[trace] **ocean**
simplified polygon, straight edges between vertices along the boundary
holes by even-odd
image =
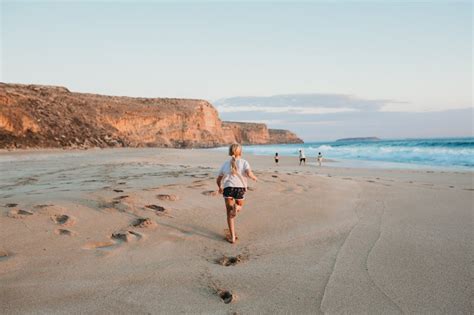
[[[383,162],[387,165],[399,167],[433,166],[434,167],[449,168],[474,169],[474,137],[467,137],[463,138],[404,139],[370,141],[344,141],[314,142],[302,144],[268,145],[253,145],[244,147],[244,152],[259,155],[264,155],[273,156],[277,151],[281,157],[290,156],[298,156],[298,150],[303,149],[307,157],[310,162],[315,162],[318,152],[321,152],[324,158],[340,161],[360,161],[359,165],[371,165],[366,162]]]

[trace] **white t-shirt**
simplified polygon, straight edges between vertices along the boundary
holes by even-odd
[[[301,151],[300,150],[299,155],[300,160],[301,158],[305,158],[305,155],[303,151]]]
[[[236,159],[237,171],[240,176],[232,174],[231,169],[231,159],[226,161],[221,167],[219,172],[219,176],[224,176],[223,181],[223,188],[230,187],[242,187],[246,188],[247,186],[246,172],[251,169],[249,164],[246,160],[239,158],[241,159]]]

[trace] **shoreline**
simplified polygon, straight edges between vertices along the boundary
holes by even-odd
[[[457,166],[450,167],[435,165],[396,162],[391,162],[376,160],[361,160],[339,159],[323,159],[323,166],[325,167],[372,170],[390,170],[413,171],[431,171],[447,173],[474,173],[474,168]],[[220,152],[224,151],[228,147],[206,148],[171,148],[149,147],[142,147],[138,148],[132,147],[106,148],[95,147],[90,149],[67,148],[51,148],[9,149],[0,149],[0,163],[2,162],[1,158],[9,155],[24,156],[31,154],[43,154],[76,153],[97,152],[107,152],[111,150],[122,150],[126,151],[135,150],[158,150],[198,151]],[[245,145],[244,148],[244,154],[249,156],[266,157],[269,162],[273,163],[273,156],[269,155],[249,153],[245,153]],[[312,167],[317,167],[316,157],[307,157],[307,166]],[[296,167],[298,163],[297,156],[286,156],[282,155],[279,160],[294,159]]]

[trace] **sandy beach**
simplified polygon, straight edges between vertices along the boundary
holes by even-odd
[[[259,178],[258,183],[251,182],[244,208],[237,218],[238,243],[232,245],[225,241],[226,217],[223,199],[216,191],[215,180],[218,168],[227,157],[225,152],[210,150],[144,149],[94,149],[85,151],[22,151],[0,152],[0,313],[5,314],[131,314],[165,314],[188,313],[217,314],[300,314],[379,313],[467,314],[472,313],[473,173],[468,171],[406,170],[339,168],[328,162],[320,168],[313,163],[299,167],[296,158],[281,157],[277,168],[270,157],[244,155]]]

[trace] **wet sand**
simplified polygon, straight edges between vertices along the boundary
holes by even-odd
[[[5,314],[43,313],[142,314],[198,313],[215,314],[294,313],[298,314],[341,313],[418,313],[469,314],[472,310],[472,251],[473,173],[420,170],[398,170],[337,168],[328,163],[319,168],[313,163],[299,167],[296,159],[281,157],[279,166],[274,166],[272,157],[246,156],[260,181],[251,183],[244,208],[237,218],[238,243],[233,246],[224,240],[226,221],[223,199],[216,192],[215,178],[217,170],[226,158],[225,152],[206,150],[142,149],[106,149],[108,150],[0,152],[0,311]]]

